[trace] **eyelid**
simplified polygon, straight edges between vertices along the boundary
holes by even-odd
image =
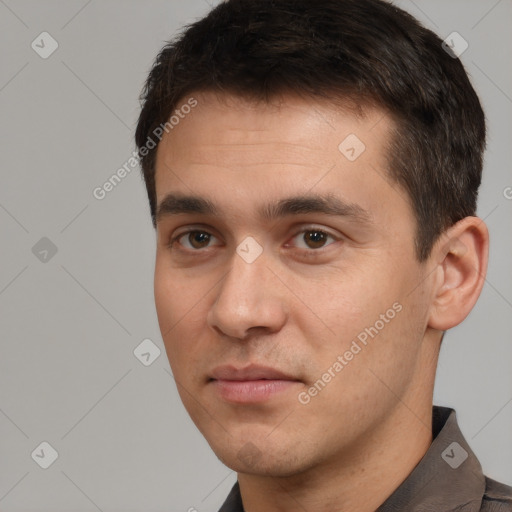
[[[342,240],[343,236],[339,234],[334,233],[328,229],[322,226],[316,225],[308,225],[303,227],[299,230],[294,232],[294,233],[289,240],[293,239],[299,235],[309,231],[318,231],[324,233],[332,238],[336,241]],[[319,249],[311,249],[309,250],[319,252],[317,251],[321,250],[324,246]],[[289,245],[288,243],[285,245]]]

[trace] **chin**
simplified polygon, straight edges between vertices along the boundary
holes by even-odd
[[[280,443],[280,446],[275,446],[267,441],[265,445],[261,443],[257,445],[250,441],[244,441],[236,443],[227,439],[227,445],[218,446],[210,443],[211,448],[222,463],[231,469],[239,473],[273,477],[287,477],[299,474],[306,470],[308,467],[304,454],[300,454],[284,443]]]

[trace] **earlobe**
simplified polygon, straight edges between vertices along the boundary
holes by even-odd
[[[489,244],[489,236],[487,227],[482,219],[475,217],[466,217],[447,230],[436,244],[431,257],[437,261],[439,278],[434,293],[428,325],[432,328],[444,331],[457,325],[465,319],[475,304],[482,290],[487,269]]]

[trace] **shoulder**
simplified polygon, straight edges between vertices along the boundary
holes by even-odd
[[[482,500],[481,512],[512,512],[512,487],[509,486],[486,477],[485,481],[486,485],[485,491]]]

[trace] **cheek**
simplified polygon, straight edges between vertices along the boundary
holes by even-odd
[[[155,270],[154,289],[155,304],[161,333],[165,342],[168,333],[179,317],[179,310],[180,304],[177,299],[178,292],[170,277],[167,273],[161,271],[157,263]]]
[[[202,304],[200,299],[201,291],[194,288],[193,284],[188,280],[181,279],[177,272],[170,272],[164,269],[164,265],[157,260],[155,268],[154,291],[155,305],[161,334],[173,373],[180,372],[184,368],[194,364],[192,347],[189,340],[195,339],[193,331],[198,324],[197,319],[201,311]]]
[[[164,259],[157,261],[155,267],[154,292],[156,309],[161,334],[164,344],[168,360],[178,387],[178,391],[187,410],[194,409],[195,399],[191,398],[190,393],[194,394],[192,390],[199,389],[202,385],[205,372],[211,363],[211,358],[215,347],[212,343],[211,333],[207,326],[207,320],[208,312],[211,307],[215,292],[215,283],[218,279],[217,275],[210,276],[200,275],[196,272],[185,272],[173,269],[169,269]]]
[[[410,378],[411,369],[415,363],[423,333],[422,329],[424,312],[414,296],[410,295],[411,287],[404,275],[398,280],[394,272],[375,265],[367,272],[345,272],[341,268],[335,279],[326,280],[320,288],[302,287],[304,304],[297,303],[294,316],[300,330],[308,341],[312,372],[310,376],[313,380],[321,377],[321,373],[331,370],[338,378],[331,379],[337,383],[328,387],[332,390],[343,388],[344,392],[336,395],[342,400],[349,389],[352,397],[363,401],[372,396],[379,396],[375,389],[385,391],[378,378],[368,370],[372,368],[377,376],[381,371],[385,378],[401,387],[404,383],[399,381]],[[304,305],[311,306],[315,314]],[[325,393],[324,398],[328,397],[331,393]]]
[[[303,409],[310,425],[318,423],[318,418],[322,418],[322,432],[340,439],[355,437],[360,431],[382,420],[395,405],[398,397],[404,396],[414,376],[418,353],[418,342],[410,338],[411,330],[405,307],[399,312],[394,311],[388,314],[386,323],[377,316],[371,315],[362,321],[355,316],[354,320],[358,325],[339,330],[340,336],[332,341],[329,347],[315,348],[311,358],[316,360],[315,371],[312,375],[306,392],[311,395],[311,402]]]
[[[373,263],[367,270],[353,267],[335,269],[327,275],[316,281],[313,287],[310,279],[304,279],[302,283],[296,283],[300,291],[298,295],[302,302],[296,302],[295,317],[302,330],[308,333],[308,337],[314,345],[315,350],[333,355],[348,349],[352,340],[379,321],[381,314],[385,314],[399,298],[400,293],[392,281],[384,284],[375,282],[383,275]]]
[[[205,295],[206,291],[199,280],[188,277],[181,272],[169,267],[164,256],[157,256],[155,268],[154,285],[154,292],[155,304],[161,331],[163,336],[180,323],[196,306],[200,304],[201,300]]]

